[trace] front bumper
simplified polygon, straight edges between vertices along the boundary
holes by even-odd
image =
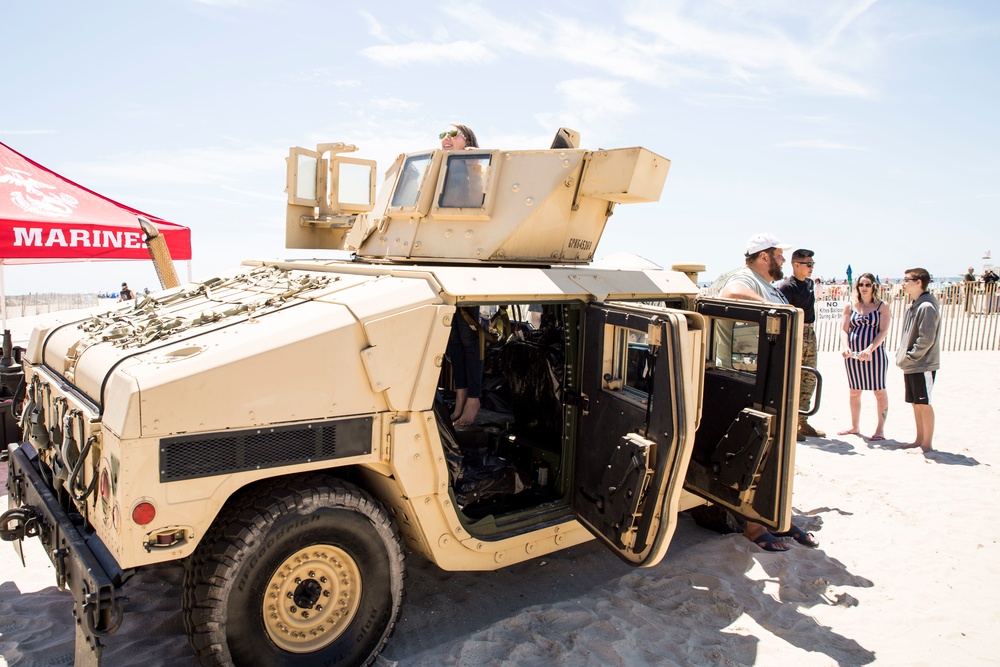
[[[97,537],[84,529],[82,517],[69,513],[62,507],[53,491],[45,481],[34,448],[27,442],[9,444],[9,474],[7,482],[10,509],[0,517],[0,538],[15,542],[15,548],[20,554],[20,544],[24,537],[38,536],[56,570],[57,584],[60,590],[70,590],[74,599],[74,614],[90,649],[99,654],[101,647],[100,637],[113,633],[121,624],[126,599],[121,589],[127,576]]]

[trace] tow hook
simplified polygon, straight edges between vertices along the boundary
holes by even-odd
[[[36,537],[40,535],[40,516],[33,506],[25,506],[25,507],[9,509],[0,516],[0,541],[19,541],[27,537]]]

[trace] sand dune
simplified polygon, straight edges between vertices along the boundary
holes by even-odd
[[[1000,428],[1000,354],[993,352],[945,353],[935,395],[938,451],[927,456],[897,447],[913,437],[912,412],[903,402],[900,375],[893,367],[889,379],[890,409],[886,442],[870,443],[857,436],[812,439],[798,446],[794,505],[798,523],[815,532],[822,546],[814,551],[793,543],[788,553],[765,553],[738,535],[719,535],[700,528],[684,515],[666,559],[656,567],[635,571],[594,543],[491,573],[446,573],[416,556],[410,556],[407,595],[398,629],[377,664],[416,666],[465,665],[571,666],[592,665],[985,665],[998,663],[992,639],[1000,622],[1000,608],[992,597],[1000,588],[1000,526],[984,518],[1000,492],[994,435]],[[70,595],[55,591],[51,569],[38,544],[30,544],[27,569],[21,568],[8,544],[0,547],[0,665],[72,665],[73,641]],[[181,568],[164,566],[139,573],[129,584],[129,612],[122,628],[106,642],[105,665],[194,665],[179,616]],[[822,352],[819,365],[826,381],[822,408],[813,423],[832,434],[849,426],[846,381],[839,356]],[[874,425],[875,401],[869,393],[863,401],[862,431],[870,433]]]

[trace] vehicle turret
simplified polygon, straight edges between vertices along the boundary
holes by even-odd
[[[571,147],[513,151],[491,149],[429,150],[399,156],[387,171],[378,199],[374,197],[375,163],[345,156],[357,148],[339,143],[318,145],[315,151],[293,147],[288,159],[286,247],[340,249],[353,251],[358,258],[422,263],[551,264],[590,263],[615,204],[658,201],[669,169],[670,161],[642,147],[592,151]]]

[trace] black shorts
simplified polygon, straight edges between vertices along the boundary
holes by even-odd
[[[936,375],[936,370],[931,372],[909,373],[904,373],[905,397],[905,402],[920,405],[931,405],[931,396]]]

